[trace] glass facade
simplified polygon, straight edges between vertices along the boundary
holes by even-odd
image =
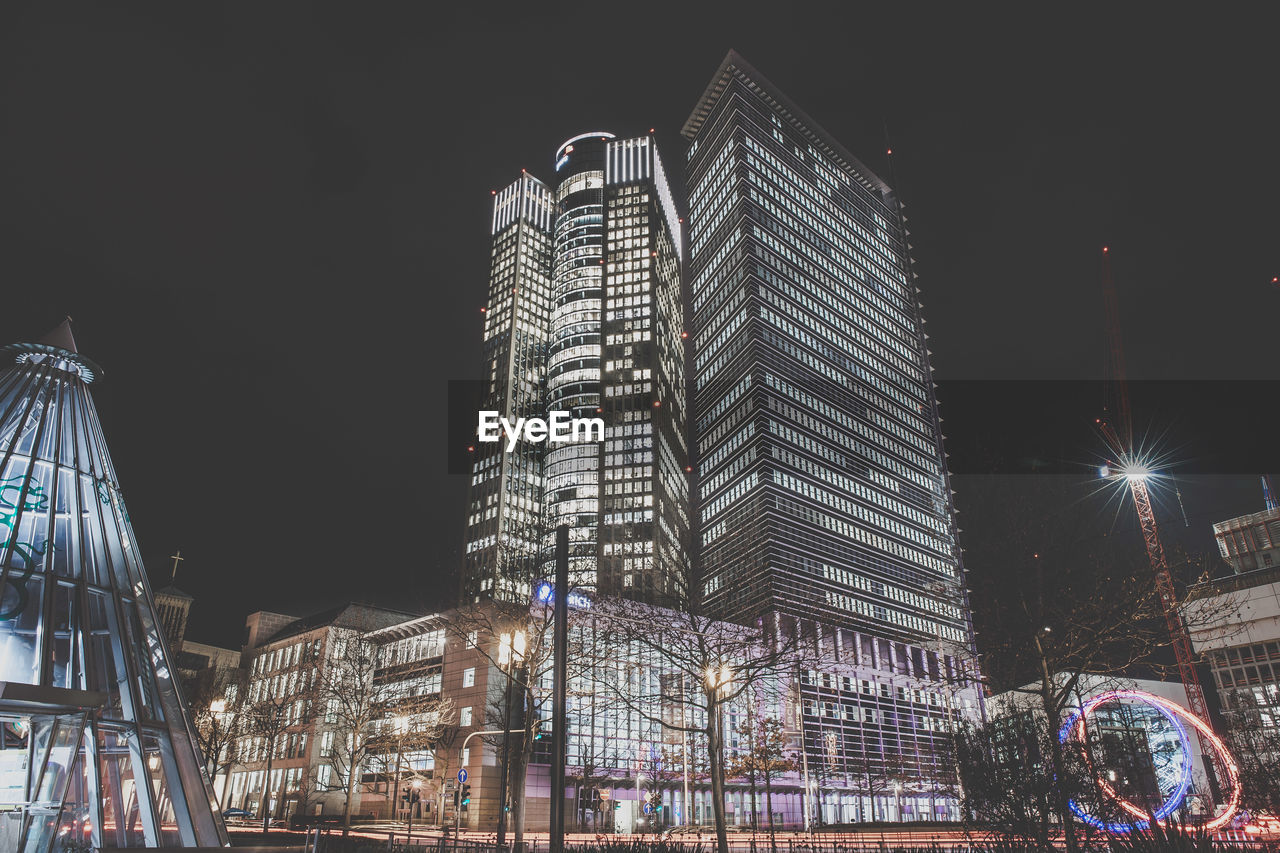
[[[218,846],[227,842],[178,688],[130,521],[88,388],[98,370],[77,352],[65,325],[45,343],[12,345],[4,350],[16,363],[0,376],[0,631],[0,829],[4,850],[41,851],[95,847]]]
[[[514,422],[516,418],[542,417],[545,410],[546,371],[551,278],[551,247],[554,201],[551,191],[538,180],[526,174],[495,195],[492,222],[493,236],[488,301],[485,307],[484,353],[488,385],[483,406]],[[512,601],[529,601],[532,577],[536,571],[542,519],[543,445],[522,443],[509,453],[500,442],[475,444],[466,539],[466,566],[463,579],[465,601],[483,596]]]
[[[690,282],[694,345],[694,432],[698,465],[701,559],[707,604],[716,617],[746,623],[772,611],[795,619],[833,665],[800,685],[807,709],[804,738],[812,767],[839,766],[838,784],[856,785],[856,776],[894,778],[913,796],[950,772],[944,750],[952,715],[937,708],[976,709],[974,685],[964,683],[975,656],[930,366],[898,202],[890,189],[737,55],[729,54],[685,127],[690,214]],[[891,699],[890,705],[860,707],[866,695]]]
[[[687,418],[680,226],[663,166],[652,136],[621,139],[601,130],[567,139],[555,153],[555,190],[527,175],[495,197],[493,258],[484,342],[490,383],[485,407],[511,417],[543,417],[555,411],[604,420],[605,441],[521,442],[509,453],[504,443],[478,443],[472,479],[464,588],[466,601],[485,597],[528,604],[532,576],[551,576],[556,526],[570,526],[570,576],[574,587],[657,603],[678,599],[676,579],[686,576],[689,543]]]

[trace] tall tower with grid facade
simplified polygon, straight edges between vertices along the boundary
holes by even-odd
[[[509,453],[504,443],[477,444],[473,471],[463,596],[529,601],[530,579],[550,575],[556,526],[570,526],[570,575],[575,588],[659,603],[679,600],[678,582],[687,575],[689,530],[688,460],[680,222],[663,164],[652,135],[621,139],[606,131],[592,131],[568,139],[555,151],[553,189],[529,175],[495,197],[493,263],[484,337],[490,382],[485,408],[526,417],[561,412],[605,422],[605,441],[520,443]],[[528,213],[503,212],[504,199],[537,197]]]
[[[552,233],[555,211],[553,194],[545,184],[526,173],[514,182],[494,195],[491,223],[492,242],[490,274],[484,324],[485,393],[482,406],[514,422],[518,418],[540,417],[544,415],[551,290]],[[532,580],[537,570],[542,517],[543,454],[541,446],[522,443],[508,453],[504,443],[476,443],[470,487],[463,581],[463,601],[484,597],[513,601],[529,601]]]
[[[929,359],[900,208],[893,190],[733,51],[722,63],[682,131],[690,143],[687,166],[694,390],[693,410],[699,490],[701,568],[708,608],[715,617],[747,623],[771,612],[791,617],[843,671],[808,673],[802,691],[816,719],[804,721],[807,751],[825,767],[836,761],[842,773],[897,772],[921,791],[946,761],[932,759],[944,738],[903,721],[933,718],[907,701],[932,685],[955,685],[975,656]],[[857,719],[823,719],[824,708],[858,707]],[[960,700],[963,708],[977,704],[971,683]],[[915,762],[914,769],[891,770],[885,761]]]

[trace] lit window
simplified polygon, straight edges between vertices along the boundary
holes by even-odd
[[[473,687],[475,683],[475,674],[476,670],[474,667],[468,668],[463,672],[463,681],[462,686],[465,688]]]

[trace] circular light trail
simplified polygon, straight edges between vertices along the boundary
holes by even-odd
[[[1238,768],[1225,745],[1205,722],[1181,706],[1169,700],[1143,691],[1118,690],[1100,694],[1072,713],[1060,728],[1059,741],[1064,744],[1074,735],[1084,742],[1086,718],[1104,703],[1126,699],[1146,704],[1161,713],[1173,725],[1179,736],[1182,748],[1183,768],[1178,785],[1151,815],[1124,799],[1105,781],[1098,779],[1099,787],[1125,811],[1137,819],[1131,822],[1108,822],[1086,812],[1072,799],[1068,806],[1084,823],[1117,834],[1149,828],[1151,817],[1160,822],[1174,811],[1184,800],[1190,781],[1193,752],[1182,720],[1188,723],[1213,747],[1227,776],[1226,782],[1230,793],[1225,812],[1199,828],[1208,831],[1218,830],[1230,820],[1238,809],[1241,790]]]

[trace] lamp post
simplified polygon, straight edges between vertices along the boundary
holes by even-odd
[[[733,671],[727,663],[721,663],[718,667],[713,665],[707,668],[706,679],[708,702],[715,702],[714,714],[708,707],[709,727],[712,735],[710,749],[714,812],[717,816],[717,841],[722,850],[727,846],[727,837],[722,834],[724,820],[719,818],[724,814],[724,776],[723,747],[724,735],[723,702],[733,680]]]
[[[513,675],[516,667],[524,661],[527,645],[527,637],[523,630],[502,634],[499,655],[499,664],[505,668],[506,684],[504,731],[502,742],[502,755],[498,821],[497,825],[496,844],[501,846],[505,843],[507,827],[509,777],[510,773],[510,737],[512,726],[515,681]],[[520,702],[524,703],[524,694],[522,689]]]
[[[633,822],[633,830],[639,834],[638,828],[643,820],[642,797],[641,785],[644,778],[643,774],[639,768],[639,760],[637,760],[636,793],[636,803],[635,816]]]
[[[399,798],[399,792],[403,746],[403,738],[408,729],[408,718],[403,715],[398,715],[393,720],[393,728],[396,733],[397,747],[397,756],[394,774],[393,793],[391,800],[392,810],[392,819],[394,819],[394,811]]]
[[[412,790],[409,804],[406,846],[412,846],[413,816],[414,808],[418,800],[422,783],[420,779],[414,779],[411,784]]]

